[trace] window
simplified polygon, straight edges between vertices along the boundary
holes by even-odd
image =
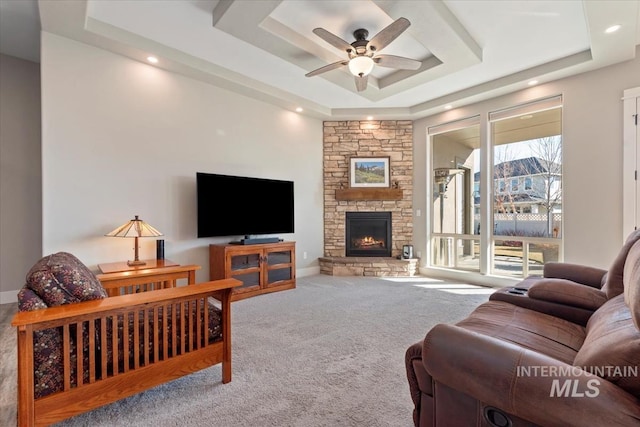
[[[541,274],[544,262],[558,261],[560,243],[557,239],[561,228],[562,210],[562,194],[561,190],[562,168],[561,105],[547,102],[541,110],[535,112],[535,105],[521,109],[517,108],[490,114],[494,165],[494,173],[497,179],[509,181],[509,192],[498,191],[493,197],[493,253],[491,270],[494,274],[519,277],[531,274]],[[520,192],[520,179],[526,192]]]
[[[544,261],[562,261],[562,98],[558,96],[503,110],[488,113],[489,133],[481,132],[480,116],[465,119],[428,128],[428,143],[429,187],[432,191],[429,201],[429,265],[448,269],[478,271],[482,274],[521,277],[531,274],[541,274]]]
[[[433,195],[430,208],[431,216],[430,230],[432,237],[430,248],[430,264],[435,266],[479,271],[479,239],[480,227],[478,215],[481,195],[480,164],[477,157],[480,138],[479,118],[475,117],[429,129],[431,145],[430,157]]]

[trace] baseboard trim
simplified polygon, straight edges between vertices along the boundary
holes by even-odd
[[[315,275],[320,274],[320,266],[315,266],[317,267],[310,267],[296,270],[296,277],[302,277]]]
[[[17,297],[19,290],[14,290],[12,291],[6,291],[0,292],[0,304],[5,304],[14,303],[18,301]],[[315,275],[320,274],[320,266],[310,267],[296,270],[296,277],[302,277]]]
[[[14,290],[12,291],[6,291],[0,292],[0,304],[5,304],[14,303],[18,301],[17,297],[19,290]]]

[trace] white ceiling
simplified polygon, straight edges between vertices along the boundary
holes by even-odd
[[[223,0],[118,0],[40,0],[39,11],[43,30],[90,44],[142,61],[152,54],[159,58],[158,66],[287,108],[303,107],[306,114],[324,118],[416,118],[442,111],[446,105],[459,106],[523,88],[533,79],[544,82],[632,59],[640,42],[640,0],[604,1],[593,0],[577,1],[493,1],[475,0],[411,1]],[[373,70],[366,92],[357,92],[352,77],[344,67],[310,78],[304,77],[307,72],[333,62],[346,59],[346,55],[314,34],[312,30],[319,26],[352,43],[353,31],[361,27],[369,30],[369,39],[400,16],[411,20],[410,28],[381,52],[421,60],[423,66],[417,71],[400,71],[379,67]],[[0,0],[0,52],[32,60],[38,59],[36,0]],[[605,34],[604,30],[615,23],[623,27],[613,34]]]

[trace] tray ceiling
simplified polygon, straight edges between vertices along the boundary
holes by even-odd
[[[325,118],[361,118],[369,114],[379,118],[415,118],[441,111],[446,104],[455,107],[524,88],[530,80],[548,81],[634,58],[640,41],[640,1],[477,1],[455,0],[433,1],[316,1],[312,0],[272,1],[223,0],[219,1],[141,1],[59,0],[39,2],[43,30],[91,44],[146,62],[147,55],[159,57],[158,66],[287,108],[303,107],[306,113]],[[418,71],[401,71],[379,67],[374,68],[365,91],[358,93],[346,66],[308,79],[304,74],[321,66],[346,58],[345,54],[327,43],[311,31],[319,26],[350,42],[354,41],[353,30],[367,28],[371,37],[400,16],[411,20],[410,28],[385,48],[383,53],[417,59],[423,63]],[[622,26],[618,32],[606,34],[604,30],[615,23]]]

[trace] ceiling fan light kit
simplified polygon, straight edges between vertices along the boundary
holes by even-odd
[[[374,62],[372,58],[368,56],[356,56],[349,61],[348,66],[351,73],[355,76],[363,77],[368,75],[372,71],[374,66]]]
[[[345,51],[349,59],[329,64],[307,73],[306,77],[311,77],[347,65],[349,70],[354,75],[357,92],[367,89],[368,76],[376,64],[383,67],[410,70],[417,70],[421,65],[420,61],[392,55],[382,55],[374,56],[406,30],[410,26],[410,22],[405,18],[399,18],[375,35],[371,40],[367,40],[369,32],[365,29],[358,29],[353,32],[355,41],[350,44],[339,37],[322,28],[313,29],[314,33],[328,43],[341,50]]]

